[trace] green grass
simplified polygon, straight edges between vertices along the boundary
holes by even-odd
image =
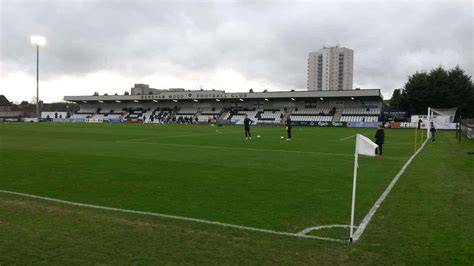
[[[338,128],[294,128],[293,141],[280,141],[284,131],[282,127],[253,127],[253,141],[244,141],[241,127],[177,126],[92,124],[0,124],[0,189],[21,192],[78,202],[190,217],[287,232],[297,232],[307,227],[328,224],[349,224],[354,144],[354,139],[340,140],[358,132],[372,138],[374,130]],[[272,235],[166,219],[93,210],[0,194],[0,262],[32,263],[155,263],[159,262],[184,263],[316,263],[423,263],[452,262],[463,264],[472,263],[473,231],[467,224],[474,219],[472,210],[473,156],[465,153],[473,148],[472,142],[457,143],[450,133],[440,132],[438,142],[429,144],[401,179],[357,244],[351,245]],[[414,132],[410,130],[387,130],[383,158],[361,158],[359,171],[356,225],[360,221],[412,153]],[[332,229],[311,234],[347,239],[348,229]]]

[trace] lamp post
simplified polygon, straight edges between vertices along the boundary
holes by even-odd
[[[36,112],[38,119],[40,118],[39,101],[39,46],[42,46],[46,44],[46,39],[42,36],[34,35],[36,36],[31,36],[31,43],[34,45],[36,45],[36,56],[37,54],[36,70]]]

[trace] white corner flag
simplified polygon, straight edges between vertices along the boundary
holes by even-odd
[[[354,157],[354,171],[353,180],[352,203],[351,210],[350,233],[350,241],[353,242],[353,229],[354,225],[355,207],[356,185],[357,176],[358,160],[358,154],[369,156],[373,156],[372,157],[377,155],[376,150],[379,146],[373,142],[368,138],[360,134],[356,134],[356,144]]]
[[[378,145],[373,142],[368,138],[360,134],[357,134],[356,141],[357,141],[356,146],[356,153],[359,154],[369,156],[376,156],[376,148],[378,148]]]

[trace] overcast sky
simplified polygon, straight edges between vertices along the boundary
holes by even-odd
[[[145,83],[154,88],[223,89],[227,91],[270,90],[306,90],[308,53],[319,49],[326,45],[340,45],[354,50],[354,87],[382,89],[385,98],[390,98],[393,89],[403,87],[409,75],[418,70],[429,70],[441,65],[448,68],[458,65],[471,76],[474,70],[473,41],[474,37],[473,2],[359,2],[229,1],[99,1],[0,1],[0,92],[12,101],[31,100],[36,92],[36,49],[30,44],[29,35],[38,34],[47,37],[47,45],[40,48],[40,98],[46,102],[59,101],[66,95],[91,95],[95,92],[122,94],[136,83]]]

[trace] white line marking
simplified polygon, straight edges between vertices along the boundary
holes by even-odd
[[[4,190],[0,190],[1,193],[9,194],[32,198],[38,199],[65,204],[96,209],[119,212],[135,214],[165,218],[177,220],[187,221],[233,228],[264,233],[287,236],[303,238],[315,239],[328,241],[342,243],[347,243],[348,241],[344,240],[326,237],[315,236],[307,235],[303,235],[296,233],[284,232],[271,230],[231,224],[188,217],[157,213],[133,210],[116,208],[97,205],[87,204],[74,202],[58,199],[11,191]]]
[[[341,141],[351,138],[355,137],[357,135],[352,135],[344,138],[338,139]]]
[[[386,189],[378,199],[359,225],[358,229],[356,231],[353,236],[353,242],[356,242],[361,236],[364,232],[367,226],[378,209],[387,196],[391,191],[397,182],[400,177],[405,171],[408,167],[412,161],[424,147],[428,140],[426,140],[423,144],[409,159],[393,179]]]
[[[343,225],[337,224],[334,224],[330,225],[323,225],[311,227],[306,228],[296,234],[303,235],[305,235],[310,232],[312,231],[324,229],[335,228],[348,228],[351,226],[349,225]],[[353,227],[357,228],[357,226],[355,226]]]

